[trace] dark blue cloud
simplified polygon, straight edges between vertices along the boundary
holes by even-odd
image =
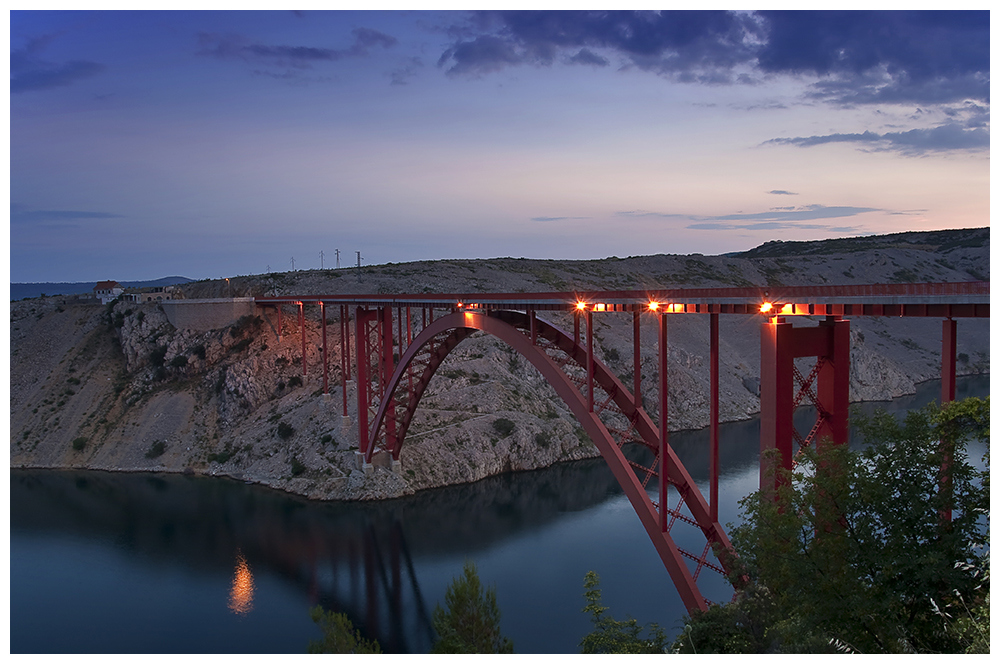
[[[590,217],[581,217],[561,216],[555,217],[543,216],[541,217],[535,217],[531,218],[531,221],[542,222],[558,221],[567,220],[581,220],[590,219]]]
[[[814,11],[770,12],[671,11],[660,12],[596,11],[510,11],[475,13],[466,23],[450,27],[454,40],[437,62],[452,76],[479,76],[520,65],[551,66],[559,57],[570,63],[601,64],[616,56],[622,65],[642,69],[679,81],[721,84],[751,83],[773,75],[811,75],[819,78],[811,93],[814,97],[839,104],[880,103],[951,103],[968,99],[989,102],[989,12],[818,12]]]
[[[766,193],[777,195],[799,195],[795,192],[793,192],[782,190],[772,190]]]
[[[406,64],[390,72],[391,85],[407,85],[411,79],[417,75],[417,71],[424,66],[421,58],[417,57],[411,57],[406,62]]]
[[[601,64],[608,59],[591,49],[603,50],[625,57],[632,65],[667,75],[704,80],[725,78],[733,67],[752,58],[752,48],[746,44],[745,35],[759,30],[753,20],[745,14],[721,12],[645,12],[510,11],[477,13],[466,27],[452,29],[452,34],[461,35],[443,54],[438,63],[451,75],[480,75],[519,65],[551,65],[562,51],[573,52],[565,59],[574,63]]]
[[[951,102],[970,98],[984,100],[989,99],[989,12],[955,11],[891,11],[869,12],[845,11],[760,12],[765,21],[767,38],[757,55],[757,64],[763,72],[813,74],[826,78],[816,88],[816,94],[843,103]]]
[[[57,222],[93,220],[121,219],[123,215],[102,212],[67,210],[29,210],[20,205],[11,204],[11,223]]]
[[[605,58],[586,48],[582,48],[578,53],[567,59],[567,62],[571,64],[578,64],[605,67],[610,65],[610,62]]]
[[[916,156],[937,152],[961,150],[972,151],[989,151],[990,143],[989,128],[979,127],[969,129],[954,122],[937,127],[907,130],[909,131],[879,133],[868,131],[860,133],[838,133],[803,137],[770,139],[764,143],[810,147],[832,143],[852,143],[874,151],[894,151],[905,155]]]
[[[75,60],[62,63],[52,63],[41,59],[41,52],[55,38],[54,34],[33,39],[22,49],[12,50],[10,56],[10,93],[18,93],[67,86],[79,80],[95,76],[106,69],[103,64],[82,60]]]
[[[365,28],[357,28],[352,31],[354,42],[346,48],[340,49],[306,46],[273,45],[254,43],[242,35],[228,34],[224,35],[204,32],[198,34],[198,55],[223,59],[239,59],[258,65],[283,68],[290,70],[280,74],[257,69],[258,73],[284,78],[292,78],[296,75],[291,70],[311,69],[317,63],[338,61],[343,59],[367,56],[374,47],[389,48],[397,44],[396,38],[376,30]]]

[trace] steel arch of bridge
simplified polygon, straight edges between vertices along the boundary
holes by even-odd
[[[407,346],[384,389],[370,434],[362,450],[368,463],[376,452],[385,451],[397,460],[410,422],[433,375],[450,352],[475,331],[484,332],[505,342],[539,371],[573,413],[597,447],[634,508],[688,610],[705,610],[708,606],[696,583],[704,568],[728,574],[731,544],[692,478],[668,444],[665,458],[659,429],[618,378],[596,358],[588,369],[588,358],[594,356],[573,338],[535,315],[501,310],[488,312],[458,311],[433,321]],[[686,551],[678,546],[670,533],[678,523],[696,527],[706,542],[700,551]],[[627,443],[640,443],[652,452],[654,460],[650,465],[628,459],[621,448]],[[675,507],[668,506],[668,487],[673,487],[679,496]],[[409,370],[415,365],[422,369],[411,383]],[[656,501],[646,489],[655,478]],[[592,397],[588,388],[591,383],[595,389]],[[589,382],[584,374],[593,376]]]
[[[859,285],[758,288],[681,289],[654,292],[624,291],[587,293],[276,296],[254,298],[258,307],[275,307],[279,340],[282,328],[282,305],[296,306],[302,343],[302,374],[307,373],[304,304],[319,305],[322,322],[323,392],[328,392],[327,324],[326,307],[339,306],[341,378],[344,417],[348,416],[347,381],[351,379],[351,315],[353,307],[360,457],[367,466],[375,453],[387,453],[397,460],[411,420],[435,371],[458,343],[480,330],[506,342],[541,372],[584,427],[624,490],[663,561],[689,612],[707,608],[697,583],[704,568],[727,573],[732,549],[718,521],[719,314],[767,315],[761,323],[761,490],[768,490],[775,470],[765,465],[776,449],[780,467],[791,469],[793,440],[801,446],[825,438],[836,444],[846,442],[850,348],[848,316],[942,318],[942,403],[955,399],[957,318],[989,318],[989,282]],[[676,314],[710,315],[709,497],[706,501],[670,447],[667,426],[667,318]],[[631,312],[633,319],[633,393],[593,355],[593,317],[596,312]],[[639,321],[644,312],[658,317],[659,422],[655,425],[641,405]],[[817,421],[805,438],[796,431],[790,415],[806,395],[817,406]],[[706,543],[700,554],[680,549],[671,533],[674,525],[693,525]],[[572,337],[535,316],[537,311],[573,312],[574,332]],[[621,451],[625,443],[637,443],[651,452],[653,462],[632,460]],[[805,379],[794,366],[795,358],[816,357],[816,365]],[[818,327],[792,327],[791,319],[802,316],[826,318]],[[423,325],[411,320],[411,307],[422,309]],[[665,499],[673,490],[678,498],[675,508]],[[580,324],[585,324],[586,340],[581,344]],[[434,314],[443,310],[448,312],[435,322]]]

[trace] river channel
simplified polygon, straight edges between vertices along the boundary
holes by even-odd
[[[600,574],[604,603],[619,620],[629,614],[643,623],[654,621],[676,634],[685,611],[661,562],[633,510],[602,460],[595,459],[529,472],[507,474],[472,484],[423,492],[412,497],[378,503],[319,503],[226,479],[160,474],[117,474],[87,471],[11,470],[10,591],[10,647],[12,653],[302,653],[320,633],[307,614],[314,605],[345,612],[367,637],[376,638],[387,652],[426,653],[433,641],[430,615],[467,559],[475,562],[483,583],[496,586],[502,629],[518,653],[574,653],[591,624],[583,612],[583,577],[589,569]],[[725,524],[739,519],[737,500],[757,488],[758,420],[720,426],[720,520]],[[696,481],[707,494],[707,430],[671,434],[671,443]],[[880,406],[898,414],[938,399],[939,382],[920,385],[917,394],[886,403],[860,405],[864,411]],[[959,378],[958,397],[988,395],[989,376]],[[803,408],[796,417],[810,418]]]

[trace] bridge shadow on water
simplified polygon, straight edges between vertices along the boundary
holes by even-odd
[[[98,543],[142,560],[152,568],[182,565],[190,573],[219,576],[226,569],[233,578],[228,607],[235,613],[253,611],[254,578],[272,574],[291,586],[312,605],[346,613],[368,638],[376,638],[387,652],[428,652],[435,638],[429,618],[434,605],[425,598],[413,560],[445,557],[459,550],[469,557],[502,544],[506,539],[541,529],[567,513],[585,510],[621,492],[602,460],[594,459],[537,471],[494,477],[472,484],[444,488],[382,503],[319,503],[227,479],[160,474],[124,474],[89,471],[11,470],[11,531],[20,535],[49,535]],[[178,652],[199,652],[199,645],[183,647]],[[109,639],[108,652],[117,650]]]

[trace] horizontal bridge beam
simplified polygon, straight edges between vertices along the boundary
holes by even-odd
[[[881,284],[837,286],[759,287],[677,289],[648,291],[612,291],[524,293],[292,295],[254,298],[258,306],[275,306],[285,304],[344,304],[366,307],[419,307],[449,310],[486,310],[612,312],[643,312],[711,314],[758,314],[777,315],[989,318],[989,281],[910,284]]]

